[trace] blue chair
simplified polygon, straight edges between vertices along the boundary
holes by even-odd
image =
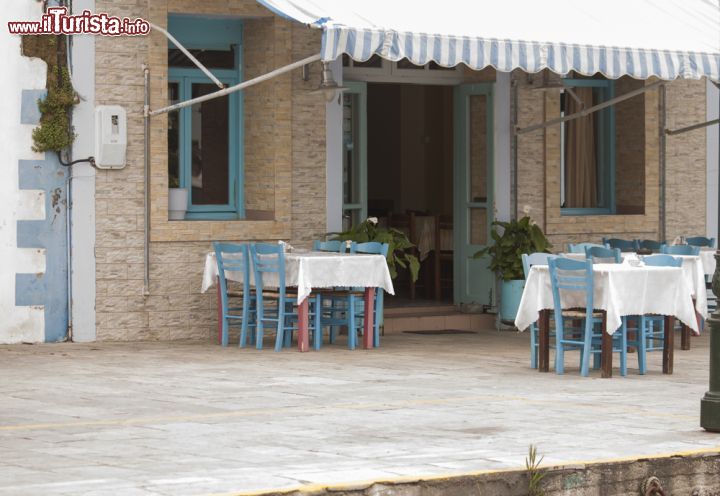
[[[337,326],[346,326],[348,330],[348,349],[355,349],[357,342],[358,328],[362,331],[362,323],[364,316],[364,288],[351,288],[344,290],[337,290],[330,292],[325,292],[321,298],[331,300],[331,307],[321,306],[322,316],[320,320],[321,327],[330,326],[330,343],[335,342]],[[374,346],[379,346],[380,340],[380,334],[379,330],[382,323],[384,300],[384,291],[380,287],[375,292],[373,336]],[[352,242],[350,249],[350,253],[379,254],[387,257],[389,247],[387,243],[370,242],[362,243]]]
[[[661,253],[662,247],[665,246],[665,242],[646,239],[640,240],[635,240],[639,249],[643,249],[650,250],[654,253]]]
[[[611,248],[617,248],[623,251],[636,251],[638,247],[636,240],[628,240],[616,238],[603,238],[603,243],[607,245]]]
[[[664,316],[654,315],[643,315],[639,317],[639,326],[635,342],[629,344],[636,346],[638,353],[639,374],[644,375],[646,372],[646,356],[648,351],[662,351],[664,346],[664,332],[665,320]],[[666,267],[682,267],[682,259],[674,257],[670,255],[661,254],[643,257],[643,261],[647,266]],[[657,323],[657,330],[654,328]]]
[[[607,245],[591,243],[580,243],[574,244],[570,243],[568,246],[568,253],[585,253],[586,247],[600,247],[607,248]]]
[[[663,254],[674,255],[685,255],[698,256],[700,252],[700,246],[684,245],[675,245],[667,246],[667,245],[663,247],[662,252]]]
[[[586,258],[591,259],[595,263],[621,263],[622,260],[620,248],[587,247],[585,248]]]
[[[313,251],[332,252],[338,253],[342,253],[346,252],[346,242],[344,241],[335,240],[325,241],[315,240],[313,243]]]
[[[602,317],[594,314],[593,309],[593,286],[594,280],[592,260],[579,261],[562,257],[548,260],[553,297],[555,325],[556,329],[556,373],[564,374],[564,356],[566,348],[577,349],[581,350],[580,368],[582,376],[589,376],[590,355],[597,355],[601,354],[602,326]],[[613,352],[620,353],[620,369],[623,376],[627,375],[627,327],[624,319],[621,328],[613,334]],[[567,291],[584,295],[584,311],[569,311],[563,310],[561,302],[561,293]],[[565,325],[566,319],[571,321],[576,320],[583,322],[579,328],[575,328]]]
[[[214,242],[213,246],[216,258],[220,286],[222,330],[221,342],[222,346],[228,346],[230,325],[240,322],[241,329],[239,345],[243,347],[245,343],[248,328],[252,319],[251,310],[251,303],[252,295],[249,282],[249,270],[250,266],[248,248],[246,244],[230,244]],[[241,291],[229,291],[226,272],[242,272],[242,286]],[[242,307],[229,307],[229,297],[242,297]]]
[[[293,322],[297,324],[297,313],[294,307],[295,294],[288,293],[285,278],[285,266],[284,249],[281,245],[257,243],[250,245],[250,251],[254,272],[256,300],[256,349],[262,349],[264,323],[268,321],[275,323],[276,331],[275,351],[280,351],[284,345],[289,346],[292,340]],[[278,282],[278,287],[265,290],[263,280],[264,274],[277,274]],[[319,314],[313,310],[315,299],[310,300],[309,318],[315,316],[314,326],[308,326],[315,329],[319,328]]]
[[[554,258],[557,256],[547,253],[534,253],[530,254],[522,254],[522,260],[525,279],[527,279],[531,267],[535,265],[547,265],[550,258]],[[536,369],[537,367],[538,353],[538,328],[536,323],[530,324],[531,368]],[[553,333],[551,333],[549,337],[553,338]]]
[[[715,238],[710,238],[699,236],[694,237],[690,237],[686,238],[686,243],[693,246],[715,248]]]

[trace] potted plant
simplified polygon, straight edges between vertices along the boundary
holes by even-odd
[[[170,176],[169,180],[168,199],[168,220],[183,220],[187,209],[188,199],[188,190],[185,188],[180,188],[177,176]]]
[[[493,244],[477,252],[473,258],[479,258],[490,255],[490,269],[498,273],[501,279],[501,306],[500,313],[502,321],[513,322],[515,318],[524,286],[524,274],[522,262],[522,254],[538,252],[548,252],[551,245],[540,228],[526,215],[520,219],[507,222],[495,221],[492,225],[501,228],[501,232],[494,228],[491,234]]]
[[[409,269],[412,280],[417,282],[420,266],[420,262],[411,250],[414,246],[403,232],[393,228],[386,228],[378,227],[378,219],[375,217],[369,217],[364,221],[347,231],[339,233],[333,233],[333,240],[349,241],[354,241],[358,243],[371,242],[388,243],[387,263],[392,278],[395,279],[397,275],[397,266]]]

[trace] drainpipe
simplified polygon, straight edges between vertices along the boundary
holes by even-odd
[[[659,88],[658,101],[660,142],[659,153],[660,170],[659,179],[660,183],[659,214],[659,241],[666,241],[666,146],[667,142],[666,131],[666,88],[664,85]]]
[[[143,65],[144,79],[144,105],[143,109],[144,123],[144,189],[145,193],[144,198],[144,281],[143,296],[147,296],[150,294],[149,257],[149,227],[150,217],[149,213],[150,203],[150,170],[149,172],[150,156],[149,136],[150,128],[150,108],[149,75],[150,71],[147,65]]]
[[[713,432],[720,432],[720,306],[717,306],[715,311],[707,321],[710,329],[709,385],[709,389],[701,401],[701,409],[700,424],[705,430]],[[716,296],[720,296],[720,249],[715,253],[716,265],[716,269],[712,281],[712,286],[713,292]],[[720,198],[718,198],[718,213],[720,214]],[[718,218],[718,231],[720,234],[720,216]],[[718,127],[718,135],[720,138],[720,124]],[[718,164],[720,167],[720,153],[718,159]]]
[[[517,134],[513,131],[517,128],[518,122],[518,81],[512,77],[511,82],[511,132],[512,140],[511,145],[512,167],[511,189],[512,211],[510,217],[512,221],[517,218],[518,204],[518,139]]]

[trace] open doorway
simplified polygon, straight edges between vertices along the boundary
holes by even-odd
[[[378,217],[381,224],[403,230],[417,246],[417,254],[422,263],[418,283],[412,284],[407,273],[400,274],[397,280],[395,298],[388,298],[387,305],[425,305],[431,302],[449,303],[453,301],[453,86],[382,83],[367,83],[367,215]]]

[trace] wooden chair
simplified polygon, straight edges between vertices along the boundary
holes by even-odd
[[[650,250],[654,253],[661,253],[662,249],[665,244],[665,242],[646,239],[641,240],[637,239],[639,240],[635,240],[639,249],[643,249]]]
[[[670,246],[664,245],[662,251],[663,254],[676,255],[687,255],[698,256],[700,252],[700,246],[684,245],[672,245]]]
[[[445,249],[442,245],[443,234],[449,231],[452,236],[453,230],[453,222],[452,217],[438,214],[435,218],[435,245],[433,253],[434,285],[434,294],[435,300],[440,301],[442,297],[443,288],[449,288],[451,293],[453,288],[453,265],[454,249]],[[450,276],[446,276],[443,271],[444,268],[449,262],[450,268],[447,272]]]
[[[622,260],[620,248],[589,247],[585,247],[586,258],[591,259],[595,263],[621,263]]]
[[[715,238],[710,238],[699,236],[694,237],[690,237],[686,238],[686,243],[693,246],[715,248]]]
[[[568,253],[585,253],[586,247],[596,247],[607,248],[608,246],[603,244],[589,243],[580,243],[574,244],[570,243],[568,246]]]
[[[534,265],[547,265],[549,259],[557,257],[556,256],[548,253],[534,253],[530,254],[522,254],[522,260],[525,279],[527,279],[530,269]],[[531,338],[531,368],[536,369],[537,367],[538,355],[538,327],[536,323],[532,323],[530,326]],[[550,333],[551,339],[554,335],[554,333]]]
[[[251,291],[249,281],[249,271],[250,267],[248,246],[244,244],[233,244],[214,242],[213,246],[216,257],[220,290],[221,346],[227,346],[229,339],[229,327],[234,324],[239,323],[241,327],[240,340],[240,346],[244,346],[248,328],[251,324],[252,317],[251,310]],[[241,272],[243,278],[240,291],[229,291],[225,272]],[[229,298],[242,298],[242,307],[230,307]]]
[[[618,248],[622,251],[636,251],[638,247],[636,240],[628,240],[617,238],[603,238],[603,243],[607,245],[611,248]]]

